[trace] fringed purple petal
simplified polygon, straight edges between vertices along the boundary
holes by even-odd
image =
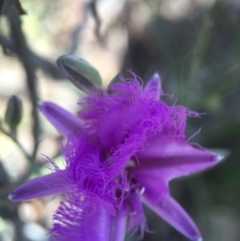
[[[110,150],[117,147],[118,145],[123,144],[125,139],[129,136],[132,129],[135,128],[137,123],[141,122],[148,113],[148,107],[156,111],[152,114],[152,118],[155,113],[155,120],[157,113],[157,106],[152,103],[151,96],[147,93],[143,91],[140,85],[136,80],[131,82],[114,84],[109,87],[113,94],[109,95],[103,91],[97,90],[80,102],[81,110],[79,113],[80,118],[84,120],[88,124],[89,128],[88,133],[92,132],[92,136],[96,136],[97,139],[106,150]],[[143,111],[140,111],[142,107]]]
[[[83,122],[79,119],[66,110],[59,106],[53,103],[49,102],[40,102],[39,105],[40,110],[51,123],[59,132],[61,134],[65,136],[67,136],[70,134],[74,134],[76,135],[80,133],[83,129]]]
[[[145,91],[148,92],[152,94],[152,98],[155,100],[159,100],[162,92],[161,83],[161,79],[158,73],[155,73],[150,79],[147,84],[145,88]]]
[[[193,241],[200,241],[202,240],[201,235],[198,229],[195,224],[189,216],[183,209],[171,196],[167,195],[158,202],[157,203],[151,200],[152,199],[145,195],[143,195],[142,199],[145,204],[150,208],[157,214],[181,233]]]
[[[193,147],[189,144],[181,137],[176,137],[164,135],[159,135],[149,139],[142,151],[137,153],[136,156],[137,168],[148,170],[155,176],[158,176],[167,180],[187,175],[204,170],[214,165],[220,161],[221,157],[217,155],[206,150],[200,149]]]
[[[144,144],[148,136],[161,131],[170,129],[175,127],[175,117],[173,112],[173,108],[167,106],[165,103],[156,101],[152,99],[152,93],[143,90],[141,86],[137,80],[127,82],[114,84],[110,86],[111,96],[100,90],[96,90],[83,100],[80,102],[81,110],[79,113],[80,118],[85,121],[88,133],[109,153],[110,152],[111,156],[108,160],[108,166],[111,166],[110,174],[114,179],[120,174],[127,164],[131,156],[133,156]]]
[[[75,194],[67,196],[67,200],[60,205],[54,216],[54,224],[52,229],[50,230],[51,234],[50,241],[78,241],[82,240],[87,241],[110,241],[111,229],[111,225],[112,217],[108,210],[95,200],[94,199],[90,199],[82,195],[75,192]],[[119,241],[123,241],[120,238]]]
[[[159,134],[184,136],[187,116],[199,116],[198,113],[189,110],[182,106],[169,106],[162,101],[157,101],[153,99],[150,85],[154,85],[155,80],[146,88],[150,91],[144,91],[137,79],[111,85],[109,89],[111,94],[108,94],[101,90],[97,89],[90,93],[90,95],[80,102],[81,110],[79,113],[80,118],[85,122],[87,131],[95,141],[101,145],[111,156],[108,160],[108,164],[112,178],[116,178],[126,166],[131,156],[135,155],[144,145],[149,136]]]
[[[33,179],[14,190],[9,196],[9,200],[16,202],[30,200],[35,198],[39,198],[44,197],[49,195],[53,195],[63,193],[71,189],[71,185],[64,177],[64,171],[60,171],[54,173]]]
[[[120,206],[122,202],[123,196],[116,197],[116,192],[124,194],[124,190],[129,189],[129,183],[126,178],[122,176],[121,180],[112,179],[109,173],[110,169],[105,162],[106,158],[105,153],[102,153],[99,147],[93,142],[84,133],[76,138],[71,138],[71,136],[68,137],[68,140],[63,150],[66,162],[66,171],[70,180],[75,184],[79,191],[85,195],[91,196],[97,198],[102,201],[102,205],[107,206],[109,210],[113,213],[115,208]]]

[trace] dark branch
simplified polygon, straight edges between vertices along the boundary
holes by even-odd
[[[25,70],[26,74],[26,80],[29,94],[32,106],[32,112],[33,126],[32,130],[34,141],[33,158],[35,157],[37,149],[39,142],[40,126],[38,113],[37,106],[38,99],[37,86],[37,82],[36,78],[35,73],[36,66],[32,60],[32,56],[31,52],[28,47],[23,33],[21,27],[21,21],[17,10],[12,0],[5,0],[3,7],[3,12],[8,19],[11,31],[11,35],[13,42],[15,46],[16,53],[22,64]]]
[[[63,73],[55,64],[44,58],[36,54],[29,50],[30,54],[31,54],[31,58],[36,68],[41,68],[46,74],[55,79],[63,79],[67,77],[63,74]],[[14,53],[17,53],[15,45],[13,41],[0,34],[0,45],[2,45],[2,47],[9,50]]]
[[[98,13],[97,8],[97,0],[92,0],[89,4],[89,8],[92,14],[96,24],[95,30],[95,34],[100,44],[102,44],[104,46],[106,45],[105,41],[103,37],[100,32],[101,22],[101,20]]]

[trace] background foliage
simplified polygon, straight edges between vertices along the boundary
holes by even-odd
[[[225,161],[213,169],[195,176],[172,182],[173,195],[193,217],[202,232],[204,239],[214,241],[239,240],[240,228],[240,110],[240,2],[236,0],[100,0],[91,1],[77,0],[42,1],[32,0],[0,0],[0,43],[1,47],[0,58],[0,220],[0,240],[33,241],[47,241],[46,231],[51,224],[51,216],[57,206],[60,199],[33,200],[27,203],[15,204],[8,201],[7,196],[14,188],[28,179],[46,172],[41,154],[54,158],[58,163],[62,163],[58,144],[59,138],[58,133],[40,115],[36,107],[37,100],[51,100],[76,113],[76,101],[83,97],[83,93],[73,87],[57,67],[55,61],[60,55],[71,53],[86,59],[97,68],[103,77],[105,86],[118,72],[127,77],[127,69],[133,70],[145,81],[157,70],[161,75],[165,92],[174,95],[173,99],[166,97],[166,101],[172,104],[176,101],[204,114],[200,119],[190,119],[186,134],[189,138],[201,128],[201,132],[192,138],[191,142],[198,142],[203,146],[226,155]],[[143,240],[182,241],[186,239],[150,211],[146,210],[149,228],[155,233],[147,233]],[[11,130],[4,119],[7,102],[13,94],[19,96],[23,103],[23,118],[16,131]],[[128,240],[137,240],[139,234],[129,235]]]

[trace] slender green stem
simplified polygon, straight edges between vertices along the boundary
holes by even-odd
[[[27,160],[32,164],[33,164],[33,159],[27,152],[21,144],[17,139],[16,135],[11,135],[13,134],[9,133],[1,127],[0,126],[0,131],[6,135],[7,136],[11,138],[19,148],[24,155]]]

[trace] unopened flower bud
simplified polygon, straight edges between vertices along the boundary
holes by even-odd
[[[91,65],[86,61],[85,60],[72,55],[63,55],[58,58],[57,61],[58,66],[61,68],[70,79],[78,88],[87,93],[89,93],[89,90],[94,87],[102,87],[102,80],[100,75],[98,71]]]
[[[21,123],[23,109],[22,102],[20,98],[14,95],[8,100],[7,108],[5,114],[5,120],[6,122],[12,130],[17,128],[16,127]]]

